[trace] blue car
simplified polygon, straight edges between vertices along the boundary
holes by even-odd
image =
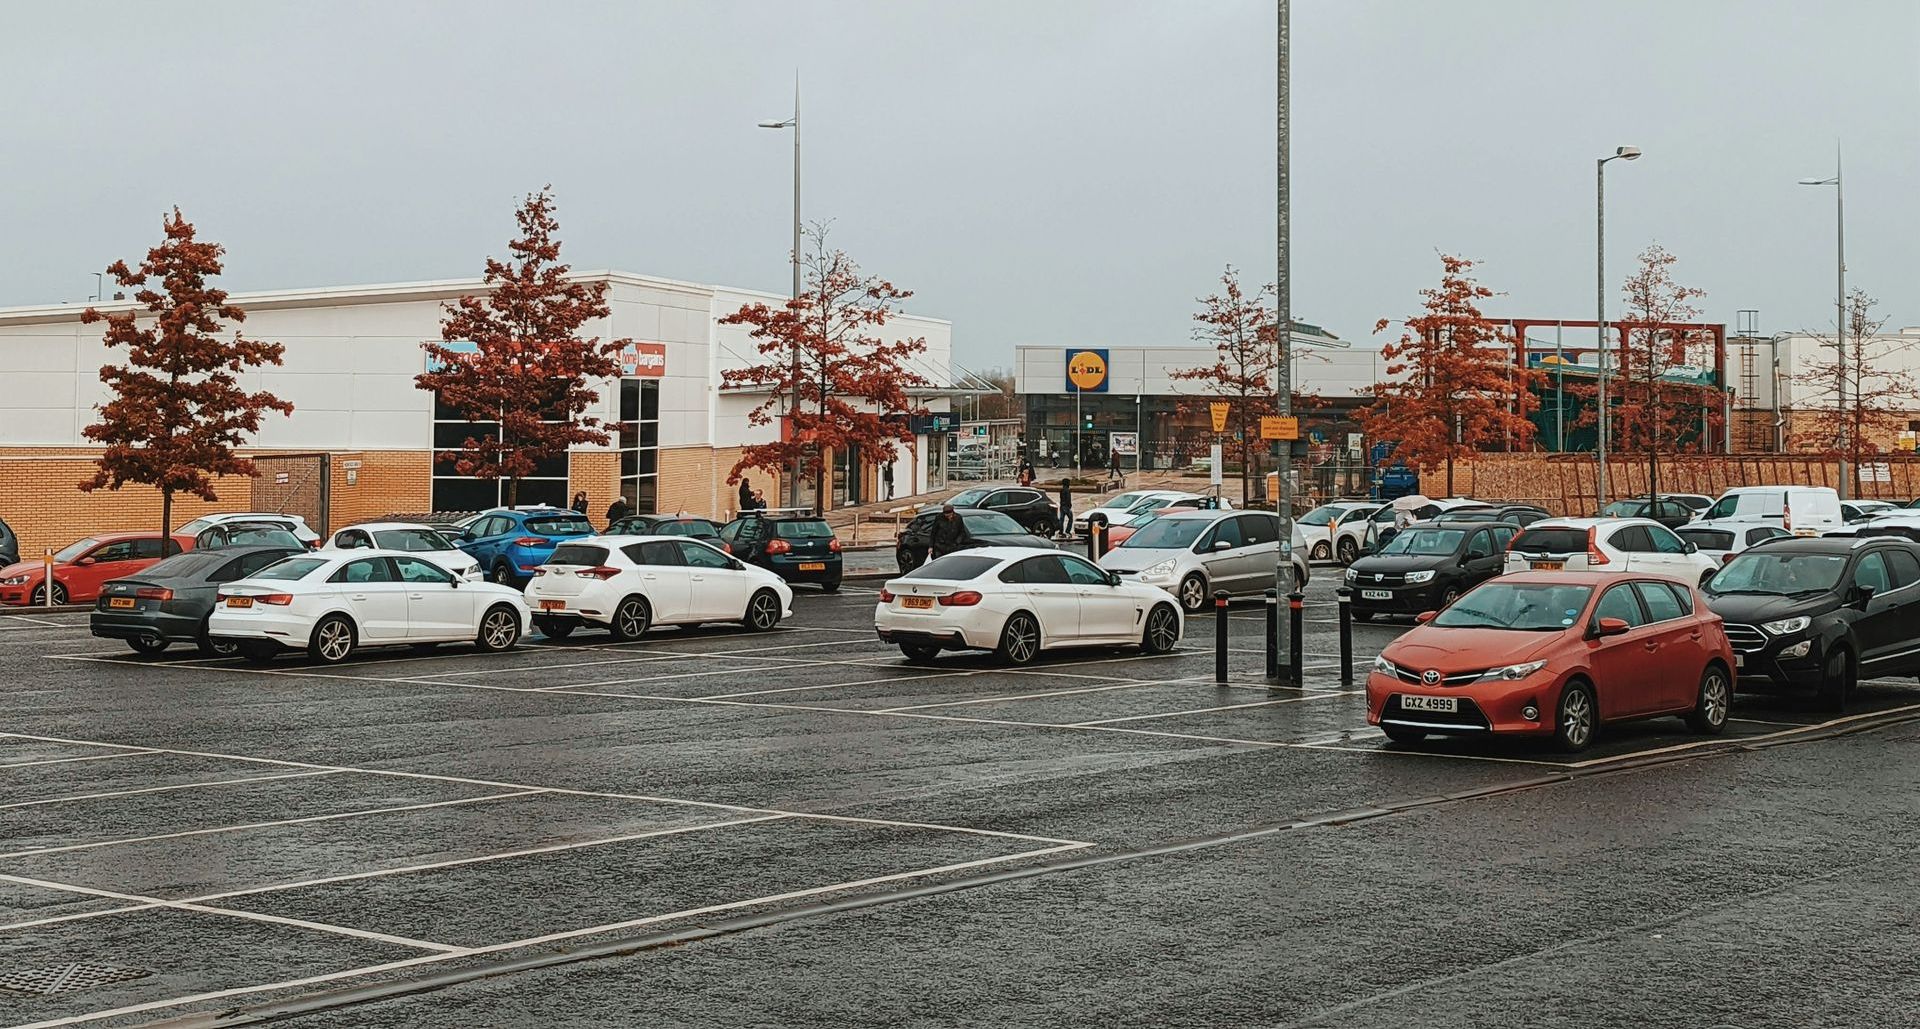
[[[547,562],[560,543],[594,535],[596,530],[583,515],[572,511],[553,508],[497,509],[483,513],[470,521],[454,543],[458,549],[474,558],[489,580],[498,584],[525,587],[539,566]]]

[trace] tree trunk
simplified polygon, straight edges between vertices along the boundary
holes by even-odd
[[[506,480],[506,485],[505,506],[511,508],[517,504],[517,493],[519,481],[517,477],[511,477]]]
[[[162,491],[161,533],[162,541],[161,546],[163,557],[168,551],[167,541],[170,537],[171,533],[172,490],[163,486]]]
[[[1454,460],[1453,455],[1449,452],[1446,463],[1446,495],[1450,497],[1454,495]]]

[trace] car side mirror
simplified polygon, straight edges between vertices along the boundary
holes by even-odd
[[[1108,586],[1117,587],[1121,585],[1122,579],[1118,573],[1108,572],[1107,577]]]
[[[1597,620],[1593,625],[1589,635],[1594,638],[1602,638],[1625,634],[1631,626],[1623,619],[1610,617],[1604,617]]]
[[[1698,548],[1695,543],[1688,541],[1683,541],[1683,553],[1692,554],[1697,552]]]
[[[90,557],[82,557],[76,562],[77,566],[84,567],[94,565],[96,562],[96,558]]]
[[[455,589],[460,588],[461,582],[457,577],[450,580],[451,587]]]
[[[1213,551],[1223,551],[1232,549],[1232,542],[1225,540],[1216,540],[1212,545]]]
[[[1719,571],[1719,567],[1711,567],[1704,571],[1698,581],[1698,585],[1704,588],[1709,584]]]
[[[1853,592],[1853,605],[1863,610],[1877,593],[1873,586],[1866,585],[1856,585]]]
[[[1421,612],[1415,616],[1415,624],[1422,625],[1429,623],[1437,616],[1438,612],[1429,610]]]

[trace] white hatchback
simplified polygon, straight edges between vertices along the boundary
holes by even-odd
[[[313,660],[330,664],[345,660],[361,647],[470,641],[486,652],[512,649],[530,626],[528,607],[518,590],[486,583],[467,583],[426,556],[409,552],[358,549],[286,558],[250,576],[221,586],[207,628],[210,639],[237,642],[240,654],[253,663],[265,663],[285,649],[305,650]]]
[[[1694,585],[1720,564],[1655,520],[1642,518],[1569,518],[1540,520],[1522,530],[1509,545],[1503,571],[1616,571],[1660,575]]]
[[[319,545],[319,535],[311,529],[304,516],[279,513],[264,513],[228,512],[200,516],[173,531],[176,536],[195,537],[210,527],[233,522],[264,523],[276,525],[285,528],[310,549]]]
[[[1008,664],[1023,665],[1032,662],[1042,650],[1077,646],[1136,645],[1148,653],[1167,653],[1179,643],[1185,625],[1173,597],[1159,588],[1111,574],[1075,554],[1008,547],[984,547],[942,557],[884,585],[874,614],[879,639],[897,644],[910,661],[925,663],[946,649],[994,650]]]
[[[483,577],[479,564],[472,556],[460,550],[439,531],[425,524],[402,522],[380,522],[353,525],[337,531],[321,549],[326,552],[377,549],[421,554],[465,579],[477,581]]]
[[[682,536],[640,536],[620,535],[560,543],[549,560],[536,571],[526,590],[526,600],[534,610],[533,625],[549,638],[564,639],[583,624],[604,627],[622,642],[637,639],[655,625],[694,625],[710,622],[738,622],[752,631],[770,630],[791,613],[792,589],[777,573],[743,562],[698,539]]]

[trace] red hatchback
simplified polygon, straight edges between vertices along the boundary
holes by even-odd
[[[59,604],[92,602],[106,581],[137,573],[167,556],[181,552],[182,547],[170,539],[164,542],[158,533],[104,533],[75,542],[54,555],[53,603]],[[0,569],[0,606],[42,605],[46,602],[43,561],[25,560]]]
[[[1369,720],[1396,742],[1415,743],[1430,735],[1520,734],[1552,737],[1560,749],[1571,752],[1588,747],[1602,722],[1680,715],[1695,732],[1718,733],[1727,721],[1735,661],[1720,619],[1686,585],[1653,576],[1622,573],[1524,572],[1505,575],[1478,586],[1441,612],[1421,614],[1418,626],[1389,645],[1375,662],[1367,682]]]

